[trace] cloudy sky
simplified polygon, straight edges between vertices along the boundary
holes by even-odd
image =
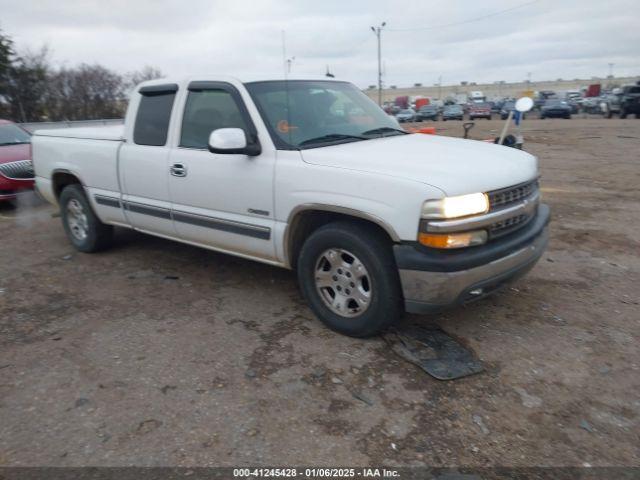
[[[102,0],[0,0],[0,28],[14,39],[18,49],[36,49],[47,44],[55,64],[100,63],[123,73],[149,65],[156,66],[166,74],[176,75],[207,72],[231,74],[244,78],[263,78],[283,75],[282,34],[285,30],[287,57],[293,57],[292,76],[324,75],[327,65],[337,77],[352,81],[363,87],[377,82],[376,38],[369,27],[386,21],[383,37],[384,82],[388,85],[406,86],[418,82],[431,86],[441,76],[444,84],[457,83],[463,80],[481,82],[524,80],[530,71],[532,80],[605,76],[612,62],[615,75],[640,75],[640,0],[453,0],[449,1],[313,0]]]

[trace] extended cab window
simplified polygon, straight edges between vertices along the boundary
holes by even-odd
[[[164,146],[167,140],[167,134],[176,91],[151,91],[147,93],[141,90],[142,95],[138,109],[134,129],[134,143],[139,145]]]
[[[240,109],[234,98],[228,91],[220,89],[212,89],[199,91],[190,91],[186,103],[182,126],[180,146],[190,148],[207,149],[209,137],[212,131],[221,128],[240,128],[248,132],[247,126]]]

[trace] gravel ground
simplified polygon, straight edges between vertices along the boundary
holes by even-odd
[[[434,317],[409,316],[408,321],[435,322],[474,351],[487,367],[486,373],[450,382],[438,382],[391,352],[382,339],[354,340],[324,329],[301,300],[292,272],[128,231],[118,231],[116,247],[95,256],[76,253],[68,243],[52,207],[35,203],[0,210],[0,465],[24,466],[135,465],[223,466],[272,464],[283,465],[579,466],[640,465],[640,359],[639,338],[640,228],[640,120],[571,119],[525,121],[526,149],[540,157],[544,200],[553,208],[552,238],[548,252],[528,276],[487,300]],[[479,120],[470,137],[479,139],[495,136],[503,122]],[[462,136],[461,122],[436,123],[440,134]]]

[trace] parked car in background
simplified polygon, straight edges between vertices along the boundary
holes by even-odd
[[[573,114],[575,114],[579,113],[580,106],[578,102],[577,101],[572,99],[568,99],[567,101],[566,99],[567,104],[570,106],[572,115]]]
[[[620,115],[620,102],[622,94],[622,88],[615,88],[609,93],[601,97],[601,113],[607,118],[611,118],[615,115]]]
[[[574,90],[570,90],[565,92],[565,100],[574,102],[579,103],[582,98],[582,95],[580,91]]]
[[[566,101],[555,98],[551,98],[553,99],[548,99],[542,107],[540,113],[540,119],[551,118],[560,118],[571,119],[571,108]]]
[[[419,111],[422,107],[430,104],[430,100],[427,98],[417,98],[415,101],[414,107],[416,111]]]
[[[437,121],[439,114],[439,108],[435,105],[428,105],[421,107],[418,111],[416,115],[416,121],[430,120]]]
[[[534,97],[534,109],[541,109],[545,105],[546,101],[552,98],[557,97],[555,91],[549,90],[540,90]]]
[[[34,184],[34,178],[33,167],[31,157],[31,135],[25,130],[16,124],[10,121],[0,119],[0,201],[5,201],[12,200],[22,191],[32,189]]]
[[[404,110],[400,110],[400,112],[396,114],[396,118],[398,122],[402,123],[407,122],[412,122],[416,120],[416,112],[412,109],[402,109]]]
[[[620,118],[625,118],[629,114],[635,114],[635,118],[640,118],[640,81],[635,85],[627,85],[622,87],[622,92],[619,97],[619,105],[620,103],[619,112]]]
[[[527,272],[544,253],[548,240],[549,208],[540,202],[537,158],[525,152],[488,143],[405,132],[354,84],[333,80],[272,80],[246,82],[224,76],[144,81],[132,94],[123,126],[40,130],[34,136],[34,160],[38,189],[46,200],[59,207],[63,227],[71,244],[80,252],[93,252],[109,247],[115,225],[294,270],[304,296],[314,314],[330,328],[351,336],[371,336],[398,322],[403,312],[424,313],[482,298]],[[347,102],[363,114],[354,119],[335,108]],[[288,105],[273,100],[289,96]]]
[[[492,115],[491,112],[491,106],[487,103],[473,103],[469,105],[468,114],[469,112],[469,120],[473,120],[477,118],[484,118],[490,120]]]
[[[582,110],[586,113],[591,114],[602,114],[601,102],[606,101],[604,97],[596,96],[598,97],[587,97],[583,98],[580,102],[580,106]]]
[[[464,120],[464,111],[461,105],[456,104],[454,105],[449,105],[445,106],[442,115],[442,121],[451,120]]]
[[[500,117],[502,120],[506,120],[510,111],[515,111],[515,100],[508,100],[503,103],[501,110],[500,108]],[[526,118],[526,113],[522,112],[524,113],[521,113],[521,118],[524,119]]]

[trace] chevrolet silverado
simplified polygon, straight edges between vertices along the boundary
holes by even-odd
[[[116,225],[297,271],[301,291],[316,316],[335,331],[354,336],[369,336],[381,331],[400,318],[404,311],[426,313],[481,298],[531,269],[547,245],[549,209],[539,201],[537,158],[525,152],[489,143],[407,132],[351,83],[335,80],[273,80],[244,82],[229,76],[146,81],[134,89],[123,126],[36,131],[32,141],[37,188],[47,200],[60,207],[62,224],[72,245],[81,252],[95,252],[109,246]]]

